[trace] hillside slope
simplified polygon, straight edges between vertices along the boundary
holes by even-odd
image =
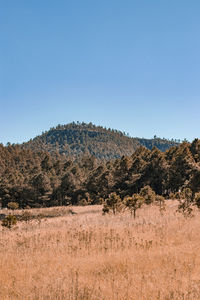
[[[38,136],[26,143],[24,143],[22,147],[26,149],[28,148],[34,150],[43,150],[51,152],[59,152],[60,154],[64,154],[75,157],[79,157],[83,154],[87,154],[94,155],[96,158],[109,160],[110,159],[118,158],[124,155],[130,156],[141,144],[151,150],[155,146],[162,151],[164,151],[177,144],[176,142],[162,139],[159,138],[151,139],[131,138],[124,133],[116,130],[104,128],[100,126],[96,126],[91,123],[88,124],[84,123],[71,123],[66,125],[59,125],[55,128],[53,128],[39,136]]]

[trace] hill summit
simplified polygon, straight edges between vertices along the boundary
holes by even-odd
[[[68,156],[72,156],[76,158],[86,154],[93,155],[100,160],[104,159],[108,160],[118,158],[124,155],[129,156],[141,145],[151,150],[155,145],[159,150],[164,151],[178,144],[176,141],[172,141],[155,137],[153,139],[135,138],[129,137],[126,133],[117,130],[95,125],[91,123],[77,122],[72,123],[51,128],[47,131],[25,143],[21,146],[26,149],[39,150],[44,150],[50,152],[56,152]]]

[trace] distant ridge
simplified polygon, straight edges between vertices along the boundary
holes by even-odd
[[[97,126],[91,123],[88,124],[83,122],[82,123],[76,122],[64,125],[59,125],[50,129],[49,131],[43,133],[27,142],[22,144],[22,148],[34,150],[44,150],[50,152],[58,152],[67,156],[72,156],[75,158],[85,155],[92,155],[101,160],[106,160],[118,158],[124,155],[129,156],[141,145],[151,150],[154,146],[163,152],[173,146],[180,144],[176,141],[172,141],[155,137],[153,139],[135,138],[130,137],[124,132],[112,129],[108,129],[101,126]]]

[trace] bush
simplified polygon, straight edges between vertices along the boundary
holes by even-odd
[[[192,214],[193,210],[191,206],[192,206],[191,202],[189,202],[185,200],[184,201],[180,201],[180,204],[178,206],[178,212],[182,213],[184,216],[185,217],[191,217],[194,215]]]
[[[102,210],[103,215],[107,214],[108,212],[109,214],[109,208],[105,203]]]
[[[114,192],[109,195],[109,196],[105,201],[103,209],[103,213],[105,214],[105,213],[109,212],[110,208],[112,210],[113,214],[117,214],[115,213],[118,212],[122,210],[122,201],[119,195],[118,195]]]
[[[135,219],[136,216],[136,212],[138,208],[139,209],[142,206],[144,202],[144,198],[142,197],[138,194],[133,194],[130,198],[130,196],[125,197],[124,200],[124,204],[130,211],[132,216],[133,213]]]
[[[26,212],[22,212],[24,213],[20,216],[18,218],[19,221],[23,221],[27,222],[31,220],[32,218],[33,220],[33,216],[30,212],[24,211]]]
[[[183,197],[182,196],[181,192],[176,192],[174,195],[174,199],[179,200]]]
[[[152,204],[155,200],[156,195],[155,193],[151,188],[151,187],[147,185],[148,186],[143,187],[140,191],[140,196],[144,198],[145,204],[150,205],[148,204]]]
[[[1,225],[5,227],[10,229],[15,225],[17,224],[17,220],[16,216],[10,215],[6,216],[2,221],[2,224]]]
[[[189,188],[184,188],[181,193],[183,199],[186,199],[188,201],[192,201],[192,190]]]
[[[184,188],[183,190],[175,193],[175,199],[179,200],[184,199],[188,201],[191,201],[192,199],[192,192],[190,188]]]
[[[19,204],[16,202],[9,202],[7,205],[8,208],[14,210],[19,208]]]

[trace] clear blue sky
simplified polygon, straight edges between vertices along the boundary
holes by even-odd
[[[81,121],[90,122],[128,132],[132,136],[152,138],[155,134],[161,137],[187,139],[191,140],[200,135],[200,1],[196,0],[122,0],[70,0],[1,0],[0,17],[0,142],[5,143],[9,141],[13,143],[25,141],[58,124],[64,124],[74,121]]]

